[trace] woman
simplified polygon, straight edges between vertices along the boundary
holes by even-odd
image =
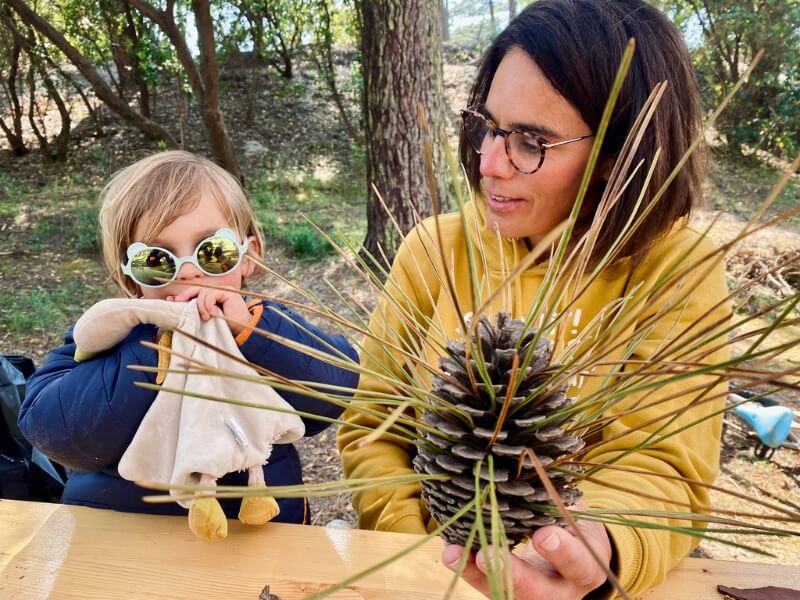
[[[446,286],[442,286],[431,257],[445,257],[462,311],[474,310],[467,281],[471,278],[465,230],[479,231],[485,262],[478,260],[479,277],[495,285],[572,211],[603,111],[628,41],[635,37],[636,49],[577,220],[573,240],[588,230],[624,143],[651,91],[664,80],[668,84],[631,164],[645,161],[605,218],[589,262],[596,265],[609,250],[631,216],[648,214],[618,251],[603,277],[592,281],[573,307],[577,332],[618,298],[627,298],[645,308],[629,333],[638,327],[644,336],[631,359],[651,359],[683,326],[697,322],[723,324],[727,313],[725,280],[721,265],[687,276],[682,289],[693,291],[671,307],[670,300],[653,292],[655,283],[676,261],[707,256],[714,247],[685,224],[691,209],[700,199],[703,157],[695,152],[660,198],[655,195],[701,130],[698,94],[687,50],[676,28],[657,10],[639,0],[541,0],[527,6],[495,40],[482,61],[467,110],[462,111],[461,157],[476,199],[464,207],[465,227],[459,215],[439,217],[438,228],[428,221],[410,233],[396,256],[387,289],[395,301],[383,297],[369,326],[376,337],[411,347],[416,343],[397,315],[396,304],[407,304],[422,323],[436,322],[447,337],[457,337],[459,322]],[[614,418],[602,433],[604,442],[586,458],[602,463],[617,455],[616,465],[711,482],[717,472],[721,417],[712,417],[636,453],[624,454],[664,424],[656,417],[690,402],[689,384],[671,383],[649,393],[649,407]],[[551,526],[538,529],[522,553],[510,558],[516,598],[577,598],[612,591],[603,568],[572,532]],[[668,571],[695,546],[693,538],[664,531],[582,521],[578,526],[601,561],[609,565],[623,587],[634,595],[662,581]],[[594,482],[582,482],[583,500],[592,509],[688,510],[708,505],[706,490],[663,477],[649,477],[609,469],[598,473]],[[355,478],[409,474],[415,449],[388,436],[364,445],[364,426],[374,427],[376,420],[353,408],[348,410],[338,439],[346,476]],[[421,498],[418,484],[371,489],[354,495],[354,504],[363,528],[422,533],[435,527]],[[532,266],[511,284],[508,296],[514,316],[525,316],[545,274],[546,259]],[[713,415],[723,401],[722,385],[716,384],[707,401],[678,416],[671,428]],[[394,368],[385,345],[369,340],[362,354],[367,369]],[[483,556],[470,556],[463,578],[488,594]],[[386,389],[378,378],[361,377],[360,398]],[[451,545],[444,549],[443,562],[454,568],[464,549]],[[597,384],[588,383],[571,391],[580,399],[597,390]],[[724,361],[725,350],[708,351],[708,362]],[[657,156],[651,182],[645,187],[646,172]]]

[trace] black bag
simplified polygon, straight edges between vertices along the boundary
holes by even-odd
[[[0,355],[0,498],[60,502],[67,475],[65,468],[49,459],[32,447],[22,434],[17,425],[17,419],[25,392],[26,379],[35,371],[35,365],[30,358],[19,355]]]

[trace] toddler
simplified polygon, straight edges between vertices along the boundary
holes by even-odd
[[[260,256],[265,246],[252,210],[237,180],[213,162],[182,151],[167,151],[144,158],[116,174],[101,193],[100,221],[104,260],[112,279],[129,297],[184,302],[196,301],[199,316],[204,322],[219,314],[224,316],[241,354],[250,362],[286,379],[354,388],[358,380],[357,372],[340,368],[252,332],[253,327],[356,363],[359,357],[343,336],[329,335],[280,304],[268,301],[245,302],[242,290],[257,266],[246,255]],[[146,490],[120,477],[117,466],[158,393],[133,384],[156,381],[156,374],[128,369],[128,365],[163,366],[167,355],[141,345],[143,341],[160,341],[157,325],[146,323],[133,326],[125,338],[109,350],[90,356],[77,355],[71,328],[62,347],[55,349],[29,381],[19,420],[20,429],[35,447],[71,470],[61,501],[67,503],[135,512],[186,514],[178,504],[148,504],[141,499]],[[269,487],[303,483],[298,451],[290,444],[276,444],[262,472]],[[293,392],[279,392],[296,411],[336,419],[342,411],[339,406]],[[279,522],[308,523],[307,502],[302,499],[279,499]],[[218,480],[219,485],[248,485],[248,472],[234,472]],[[327,427],[327,421],[304,417],[305,435],[315,435]],[[222,500],[227,517],[236,517],[239,501]],[[208,289],[203,283],[229,289]]]

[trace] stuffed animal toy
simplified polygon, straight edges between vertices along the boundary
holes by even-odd
[[[135,325],[146,323],[157,325],[161,333],[159,346],[171,346],[170,352],[159,352],[159,366],[171,369],[158,375],[161,388],[118,465],[120,476],[131,481],[176,485],[199,484],[212,490],[218,478],[229,472],[247,469],[249,486],[266,489],[262,467],[267,462],[274,443],[291,443],[304,435],[304,425],[288,403],[270,387],[258,379],[258,373],[244,361],[227,323],[219,317],[201,321],[195,302],[182,303],[145,299],[106,299],[92,306],[75,324],[74,337],[77,347],[75,358],[80,361],[114,346],[124,339]],[[189,511],[189,527],[199,538],[212,540],[227,536],[227,519],[212,491],[200,491],[190,500],[185,500],[185,492],[171,489],[170,494]],[[247,524],[263,524],[278,515],[277,501],[266,495],[244,497],[238,519]],[[266,407],[258,408],[208,400],[203,396],[241,401]],[[223,376],[213,372],[235,374],[242,377]],[[203,340],[206,346],[191,338]]]

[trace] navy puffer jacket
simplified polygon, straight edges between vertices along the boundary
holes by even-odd
[[[121,478],[117,471],[117,465],[158,392],[135,386],[135,382],[155,382],[155,374],[128,369],[129,364],[155,366],[158,360],[157,351],[143,347],[142,341],[155,341],[157,331],[154,325],[139,325],[117,346],[84,362],[74,361],[75,346],[71,328],[65,339],[65,345],[53,351],[27,383],[27,392],[19,415],[19,427],[32,445],[54,460],[72,469],[61,500],[65,503],[157,514],[187,514],[177,503],[150,504],[142,501],[142,496],[154,493]],[[239,348],[246,359],[286,378],[355,388],[359,379],[356,372],[336,367],[260,335],[252,334]],[[357,354],[344,337],[329,335],[278,303],[264,302],[258,328],[317,349],[357,361]],[[302,484],[301,463],[295,447],[291,444],[275,445],[264,471],[267,486]],[[282,397],[297,410],[334,419],[344,410],[333,404],[295,393],[279,391]],[[300,523],[308,520],[307,507],[303,499],[281,499],[278,521]],[[218,480],[218,485],[247,485],[247,472],[229,474]],[[317,434],[329,425],[326,421],[304,418],[307,436]],[[240,502],[236,500],[222,500],[221,504],[229,518],[236,518]]]

